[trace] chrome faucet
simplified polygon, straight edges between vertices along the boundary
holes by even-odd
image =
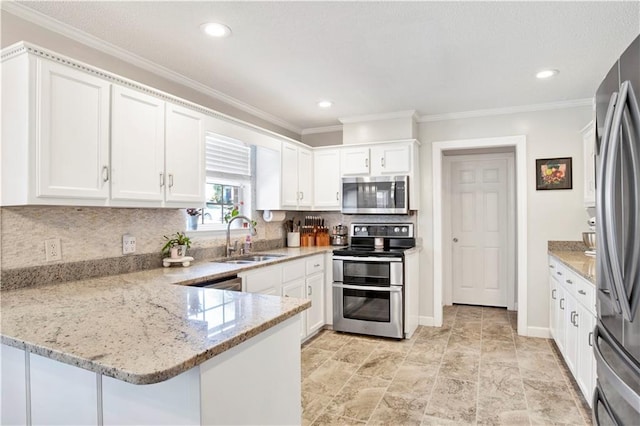
[[[249,223],[251,235],[256,235],[256,231],[252,221],[249,217],[242,215],[238,215],[231,218],[228,223],[227,227],[226,236],[226,257],[230,257],[232,253],[237,251],[237,242],[232,248],[230,240],[230,228],[232,223],[237,219],[243,219]]]

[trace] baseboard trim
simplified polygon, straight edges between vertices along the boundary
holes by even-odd
[[[419,325],[424,326],[434,326],[434,319],[433,317],[421,316],[419,318]]]
[[[527,329],[527,336],[529,337],[550,338],[551,338],[551,335],[548,327],[533,327],[529,326]]]

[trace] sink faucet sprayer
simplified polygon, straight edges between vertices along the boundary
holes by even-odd
[[[242,215],[238,215],[231,218],[228,223],[227,227],[226,236],[226,257],[230,257],[233,252],[237,251],[237,241],[235,246],[231,248],[230,237],[230,228],[232,223],[237,219],[243,219],[249,223],[250,231],[253,236],[257,235],[255,228],[252,221],[249,217]]]

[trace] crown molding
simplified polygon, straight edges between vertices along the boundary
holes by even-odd
[[[335,126],[330,126],[311,128],[307,128],[302,130],[301,135],[315,134],[324,133],[336,132],[344,130],[342,125],[333,125]]]
[[[448,120],[473,118],[500,115],[504,115],[516,113],[531,112],[570,108],[588,106],[592,105],[594,99],[589,98],[585,99],[581,99],[548,103],[517,106],[501,108],[478,110],[462,112],[431,115],[425,115],[418,118],[417,122],[431,122]]]
[[[376,121],[393,119],[402,118],[411,118],[416,119],[417,115],[415,110],[405,110],[407,111],[402,111],[386,113],[354,116],[349,117],[339,118],[339,121],[344,124],[356,123],[361,122]]]
[[[25,6],[14,1],[1,1],[1,9],[44,28],[57,33],[92,48],[167,79],[205,94],[211,97],[252,115],[293,132],[301,134],[302,129],[284,120],[223,93],[158,64],[105,41],[78,29]]]

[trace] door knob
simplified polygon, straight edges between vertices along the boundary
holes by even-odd
[[[453,238],[453,242],[458,242],[458,238]]]

